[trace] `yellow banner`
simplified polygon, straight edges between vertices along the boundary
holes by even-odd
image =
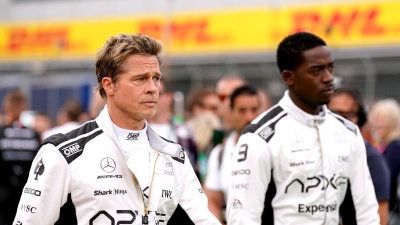
[[[308,31],[318,35],[326,41],[328,45],[338,47],[382,46],[392,45],[396,45],[400,44],[400,13],[399,15],[400,6],[400,2],[389,2],[385,3],[340,4],[330,5],[325,5],[310,7],[301,6],[299,7],[290,7],[279,10],[279,28],[274,29],[282,36],[299,31]]]
[[[14,24],[0,24],[0,60],[38,59],[93,58],[98,50],[110,36],[117,35],[121,33],[145,33],[162,40],[165,46],[166,54],[171,55],[200,54],[240,52],[268,51],[275,50],[280,41],[289,34],[300,31],[309,31],[322,37],[330,46],[341,47],[350,47],[400,45],[400,2],[385,2],[387,3],[339,4],[327,4],[307,6],[293,6],[274,9],[262,8],[254,8],[235,10],[196,12],[198,13],[133,17],[107,18],[89,20],[71,21],[38,22]]]

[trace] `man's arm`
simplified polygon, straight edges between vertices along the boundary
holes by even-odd
[[[349,180],[349,184],[351,188],[351,196],[354,203],[354,207],[356,212],[356,216],[357,224],[379,224],[378,206],[373,185],[367,162],[365,145],[360,132],[357,128],[357,136],[355,142],[353,160],[352,167],[353,169]]]
[[[195,225],[219,225],[221,224],[215,216],[209,211],[208,206],[208,202],[207,198],[195,173],[189,161],[190,160],[185,160],[184,169],[185,167],[186,174],[183,180],[182,187],[182,194],[179,200],[179,205],[183,208],[190,218]]]
[[[13,224],[34,225],[43,224],[53,224],[59,219],[60,209],[66,202],[68,197],[70,177],[70,173],[68,165],[66,161],[56,148],[52,144],[47,144],[42,146],[32,163],[28,180],[25,186],[21,197]]]
[[[220,170],[221,166],[219,160],[222,148],[221,144],[213,148],[210,154],[207,165],[207,175],[205,181],[204,187],[204,191],[208,199],[208,205],[209,209],[218,220],[222,223],[222,217],[221,210],[224,200],[222,189],[220,184],[221,184]]]
[[[272,167],[270,153],[266,141],[257,135],[252,133],[247,133],[240,137],[233,156],[232,158],[231,167],[232,170],[230,184],[228,191],[227,208],[227,224],[232,225],[250,225],[261,224],[261,218],[264,208],[265,194],[271,179],[271,171]]]
[[[380,219],[381,225],[387,225],[388,223],[389,210],[390,188],[390,183],[391,181],[389,168],[383,156],[378,153],[369,143],[366,143],[367,157],[367,162],[373,183],[376,197],[378,202],[379,207],[378,212]]]

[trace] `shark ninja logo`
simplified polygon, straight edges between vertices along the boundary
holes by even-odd
[[[43,163],[42,158],[37,164],[35,168],[34,173],[36,176],[35,175],[35,180],[38,180],[38,176],[41,176],[44,172],[45,171],[45,167]]]

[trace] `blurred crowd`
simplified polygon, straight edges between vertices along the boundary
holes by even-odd
[[[270,108],[274,104],[270,99],[267,90],[253,88],[244,77],[229,75],[221,78],[214,87],[210,86],[199,87],[192,90],[185,96],[185,113],[183,117],[174,115],[174,90],[171,90],[168,80],[163,79],[159,91],[159,98],[156,115],[147,121],[160,136],[180,144],[185,150],[209,200],[209,207],[212,212],[221,222],[225,221],[224,212],[229,175],[229,162],[239,136],[244,127]],[[4,96],[0,121],[0,224],[11,224],[15,214],[20,196],[29,173],[31,163],[42,141],[53,134],[67,132],[90,120],[95,119],[106,104],[99,94],[94,92],[89,109],[85,110],[78,98],[66,101],[59,110],[55,121],[44,111],[34,111],[30,125],[25,123],[24,114],[29,108],[26,96],[19,90],[12,90]],[[330,110],[345,117],[359,126],[365,140],[367,149],[368,164],[374,184],[382,224],[397,224],[399,219],[398,215],[400,210],[397,190],[400,171],[400,105],[395,99],[382,99],[371,105],[364,104],[361,94],[354,87],[338,85],[329,105]],[[36,174],[41,171],[31,171]]]

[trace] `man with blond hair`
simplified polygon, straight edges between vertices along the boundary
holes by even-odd
[[[32,164],[30,175],[26,186],[30,191],[23,193],[20,202],[14,224],[117,224],[167,224],[178,204],[184,209],[194,224],[214,225],[220,222],[207,210],[207,199],[182,147],[157,135],[148,124],[146,119],[154,116],[159,96],[161,53],[163,48],[162,43],[146,35],[137,34],[111,37],[97,54],[96,61],[96,71],[99,93],[108,103],[98,117],[65,134],[56,134],[45,140]]]

